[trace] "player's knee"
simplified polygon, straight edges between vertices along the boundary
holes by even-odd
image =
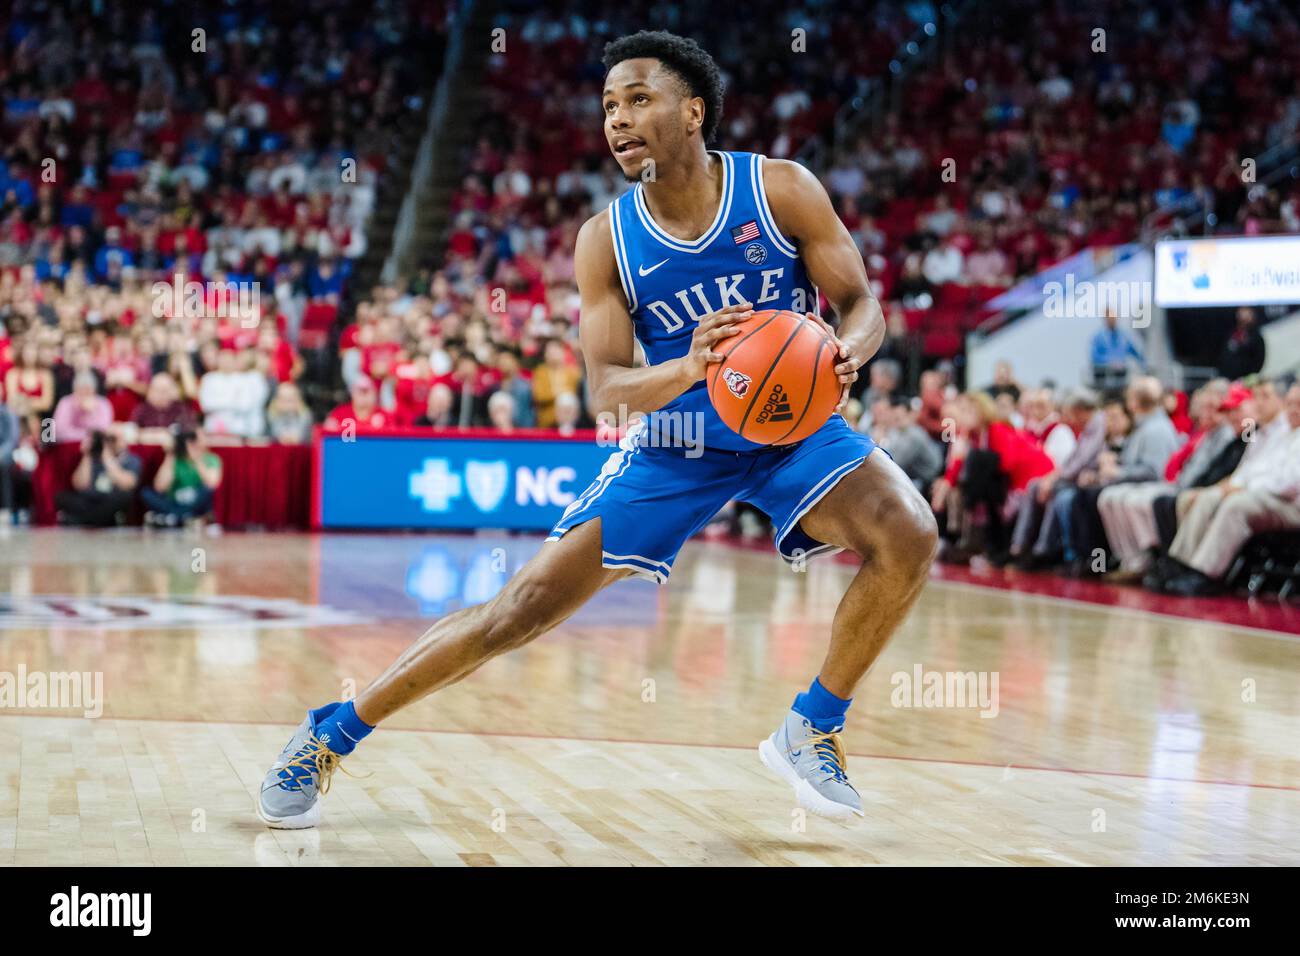
[[[497,653],[523,645],[543,633],[550,619],[549,591],[545,584],[530,579],[513,581],[483,608],[487,618],[484,640],[489,653]]]
[[[933,561],[938,549],[939,531],[937,521],[927,502],[919,495],[904,495],[883,503],[878,512],[875,553],[880,560],[888,562],[907,574],[923,573]]]

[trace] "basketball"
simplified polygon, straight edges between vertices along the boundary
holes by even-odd
[[[709,397],[722,422],[747,440],[766,445],[792,444],[809,436],[825,423],[835,409],[841,394],[841,385],[833,371],[838,351],[832,338],[814,322],[794,312],[769,310],[756,313],[738,325],[739,332],[721,343],[722,361],[711,365],[708,374]]]

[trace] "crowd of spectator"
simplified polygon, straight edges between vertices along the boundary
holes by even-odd
[[[743,22],[719,21],[706,6],[629,3],[617,8],[575,0],[540,11],[523,4],[507,29],[525,39],[494,57],[489,70],[489,118],[467,163],[464,185],[452,202],[455,220],[446,258],[456,275],[529,294],[552,310],[568,301],[573,237],[582,220],[625,188],[607,159],[596,98],[585,93],[600,78],[599,53],[604,40],[625,30],[659,26],[694,36],[717,57],[727,85],[720,144],[790,158],[814,137],[831,143],[823,179],[890,315],[891,333],[910,372],[961,352],[964,334],[989,315],[983,304],[1016,282],[1090,247],[1119,245],[1138,239],[1144,221],[1156,222],[1198,197],[1224,233],[1300,232],[1300,184],[1253,189],[1243,161],[1300,135],[1300,13],[1280,0],[1128,3],[1118,0],[1043,3],[1037,0],[972,5],[961,27],[944,36],[945,55],[909,76],[898,108],[887,112],[881,129],[832,141],[835,106],[872,87],[907,37],[939,15],[930,3],[811,5],[754,3]],[[810,55],[795,52],[790,33],[802,28]]]
[[[165,5],[17,1],[0,12],[0,473],[0,510],[23,509],[22,486],[43,446],[59,442],[170,441],[175,429],[201,426],[217,440],[305,441],[312,421],[295,383],[304,371],[299,344],[320,344],[349,300],[353,262],[366,250],[366,229],[397,131],[408,121],[421,124],[451,5],[445,2],[307,0],[291,6],[260,0]]]
[[[1189,395],[1166,388],[1153,376],[1137,376],[1121,394],[1105,396],[1083,388],[1058,395],[1052,387],[1021,388],[1004,362],[996,383],[985,390],[960,392],[938,371],[924,372],[920,396],[900,399],[884,377],[866,428],[928,496],[945,532],[941,561],[965,564],[977,555],[998,567],[1012,564],[1025,571],[1053,570],[1072,577],[1099,576],[1112,583],[1138,583],[1158,592],[1197,597],[1221,592],[1225,575],[1243,547],[1257,533],[1300,530],[1300,381],[1255,380],[1252,385],[1216,378]]]

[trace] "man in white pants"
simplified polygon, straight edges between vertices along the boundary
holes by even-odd
[[[1168,583],[1167,592],[1187,596],[1209,595],[1221,591],[1221,580],[1241,548],[1255,535],[1269,531],[1300,529],[1300,383],[1291,387],[1285,398],[1287,420],[1292,430],[1253,460],[1244,464],[1227,483],[1200,491],[1185,518],[1180,521],[1179,530],[1170,551],[1171,556],[1192,570]]]
[[[1152,560],[1151,553],[1159,544],[1154,505],[1156,499],[1201,484],[1207,469],[1219,455],[1237,436],[1237,432],[1227,420],[1228,382],[1220,379],[1212,381],[1194,394],[1191,403],[1192,416],[1203,433],[1194,449],[1180,468],[1174,480],[1116,484],[1104,489],[1098,499],[1098,509],[1112,553],[1120,560],[1120,568],[1107,576],[1108,582],[1121,583],[1140,578],[1147,570]],[[1235,396],[1239,407],[1244,399],[1240,394]]]

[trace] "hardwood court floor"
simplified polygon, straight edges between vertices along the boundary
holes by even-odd
[[[609,589],[557,631],[398,715],[346,763],[358,778],[336,777],[319,831],[282,832],[261,827],[251,803],[265,769],[307,709],[361,687],[438,615],[490,596],[541,542],[504,536],[250,535],[45,530],[0,536],[0,685],[78,671],[102,674],[102,699],[59,709],[0,697],[0,864],[512,865],[517,864],[1300,864],[1300,638],[1278,632],[936,580],[859,691],[846,731],[851,775],[864,796],[867,818],[846,826],[796,812],[790,790],[761,766],[754,749],[817,670],[836,603],[852,571],[832,561],[793,574],[771,552],[696,541],[687,545],[666,588],[633,580]],[[918,670],[997,675],[997,699],[980,706],[896,707],[892,695]]]

